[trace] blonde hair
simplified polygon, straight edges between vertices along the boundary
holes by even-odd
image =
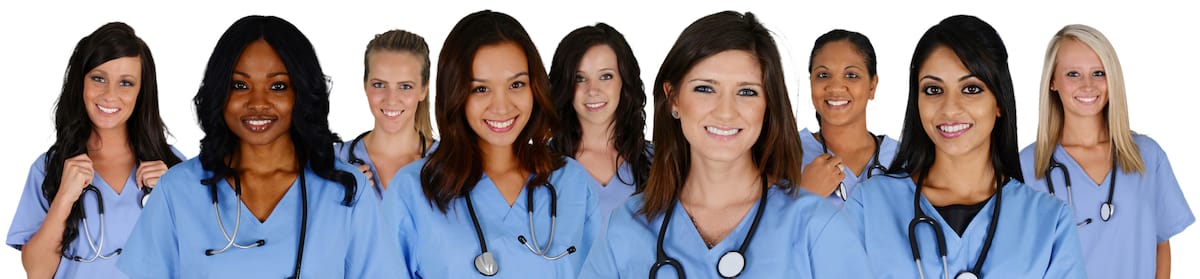
[[[363,80],[366,81],[368,77],[370,69],[370,58],[372,53],[384,51],[409,52],[423,60],[422,67],[421,79],[422,86],[429,86],[430,70],[429,48],[424,38],[419,35],[403,30],[390,30],[384,33],[377,34],[367,45],[364,55],[364,76]],[[428,137],[433,137],[432,127],[430,115],[430,109],[429,98],[427,97],[418,103],[415,115],[415,129],[419,132]]]
[[[1051,40],[1046,53],[1040,88],[1040,114],[1035,156],[1035,170],[1048,170],[1050,158],[1060,140],[1064,117],[1063,105],[1057,91],[1050,90],[1050,83],[1054,76],[1057,54],[1064,40],[1071,39],[1086,45],[1096,53],[1104,67],[1107,83],[1107,103],[1104,109],[1106,123],[1111,143],[1114,147],[1117,164],[1128,173],[1133,172],[1144,173],[1145,167],[1137,146],[1133,140],[1129,124],[1125,87],[1120,63],[1115,50],[1107,38],[1096,29],[1086,25],[1074,24],[1063,27]],[[1035,172],[1035,177],[1040,178],[1044,177],[1044,172]]]

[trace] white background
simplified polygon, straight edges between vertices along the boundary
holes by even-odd
[[[926,29],[951,14],[973,14],[993,24],[1007,44],[1017,96],[1021,147],[1033,142],[1036,132],[1038,87],[1045,48],[1054,32],[1066,24],[1083,23],[1100,29],[1114,44],[1124,67],[1133,130],[1153,137],[1168,153],[1184,192],[1195,208],[1200,208],[1200,179],[1194,171],[1199,165],[1194,159],[1198,154],[1187,133],[1195,134],[1194,115],[1186,113],[1196,89],[1187,85],[1199,64],[1196,33],[1200,27],[1193,10],[1154,1],[1126,1],[1110,4],[1009,3],[1005,1],[908,4],[879,1],[804,3],[741,1],[690,1],[686,3],[650,3],[655,1],[579,2],[526,0],[489,2],[427,1],[384,1],[365,3],[338,1],[311,3],[218,0],[196,1],[55,3],[51,1],[8,1],[0,14],[0,76],[5,80],[1,114],[6,132],[0,170],[0,233],[7,231],[31,163],[54,142],[52,110],[60,91],[65,66],[76,42],[106,22],[121,21],[131,24],[152,49],[157,61],[161,112],[173,136],[168,140],[187,156],[196,156],[201,135],[190,100],[196,92],[208,57],[220,34],[239,17],[252,14],[276,15],[291,21],[312,40],[326,74],[333,78],[331,128],[347,140],[373,126],[361,84],[364,45],[376,34],[399,27],[426,37],[435,60],[447,33],[460,18],[479,9],[491,9],[507,13],[520,20],[536,42],[545,63],[549,63],[559,40],[572,29],[604,21],[624,33],[639,60],[648,92],[661,60],[683,28],[699,17],[723,10],[752,11],[775,33],[782,52],[795,114],[801,127],[815,127],[806,67],[813,40],[834,27],[858,31],[869,36],[877,50],[880,80],[875,101],[868,108],[870,130],[898,137],[905,108],[907,70],[916,42]],[[1195,278],[1200,268],[1193,264],[1200,256],[1200,232],[1194,226],[1171,239],[1176,278]],[[0,248],[0,274],[22,275],[19,250]]]

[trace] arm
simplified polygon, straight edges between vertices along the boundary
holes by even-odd
[[[1155,277],[1158,279],[1169,279],[1170,277],[1171,255],[1169,241],[1163,241],[1157,245],[1156,275]]]
[[[1055,229],[1055,239],[1051,252],[1049,264],[1043,278],[1086,278],[1087,276],[1084,265],[1081,244],[1077,234],[1077,228],[1075,224],[1073,215],[1066,204],[1060,204]]]
[[[397,232],[395,226],[387,226],[377,201],[363,195],[374,195],[374,191],[358,191],[355,204],[352,210],[351,223],[349,229],[353,235],[349,242],[346,264],[347,278],[376,278],[395,277],[408,274],[407,267],[400,253],[396,238]],[[362,189],[370,187],[363,176],[355,175],[358,182],[358,188]]]
[[[22,264],[29,278],[50,278],[54,276],[62,258],[62,247],[63,233],[66,228],[65,224],[73,206],[80,196],[83,188],[90,184],[93,177],[92,163],[85,153],[65,160],[58,191],[53,202],[51,202],[48,210],[44,212],[44,219],[37,230],[21,248]],[[41,185],[45,175],[45,170],[41,168],[39,160],[31,169],[30,177],[27,181],[25,196],[41,197]]]

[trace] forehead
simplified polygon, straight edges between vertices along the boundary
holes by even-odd
[[[506,78],[518,73],[528,71],[527,59],[522,48],[515,43],[511,42],[501,42],[503,43],[481,46],[477,51],[473,60],[472,71],[472,75],[477,78],[498,77],[502,77]]]
[[[928,75],[938,76],[943,77],[943,80],[947,80],[947,77],[956,80],[961,76],[969,74],[968,70],[964,64],[953,50],[943,45],[939,45],[933,49],[923,62],[919,72],[921,77]]]
[[[235,66],[239,71],[260,70],[276,70],[281,68],[285,68],[283,63],[276,50],[263,39],[259,39],[248,44],[243,50]]]
[[[762,71],[757,56],[748,51],[742,50],[726,50],[702,59],[697,62],[684,76],[683,82],[687,82],[693,79],[702,79],[719,81],[722,80],[730,80],[740,82],[744,81],[757,83],[762,81]]]
[[[816,52],[813,58],[814,66],[820,66],[826,63],[839,63],[851,65],[865,65],[865,59],[856,46],[848,40],[837,40],[825,44]]]

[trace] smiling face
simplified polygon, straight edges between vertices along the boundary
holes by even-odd
[[[126,123],[134,110],[141,86],[141,59],[137,57],[122,57],[102,63],[84,75],[84,102],[87,113],[95,129],[122,129],[126,127]]]
[[[533,93],[530,84],[530,75],[526,57],[523,50],[516,44],[511,42],[504,42],[499,44],[483,46],[478,49],[472,64],[471,92],[466,101],[466,118],[471,128],[479,137],[479,143],[498,147],[511,146],[528,122],[531,115],[533,103]]]
[[[224,109],[224,117],[226,124],[240,140],[244,144],[260,145],[272,143],[281,138],[290,137],[289,133],[295,96],[287,69],[275,50],[265,40],[259,39],[247,45],[241,54],[234,68],[229,96]]]
[[[622,86],[622,79],[619,73],[616,54],[609,45],[602,44],[590,47],[582,57],[575,75],[575,93],[573,106],[581,122],[605,125],[611,124],[614,119],[615,111],[619,103]]]
[[[745,50],[727,50],[703,59],[694,65],[683,77],[679,86],[664,85],[668,94],[678,94],[672,107],[672,111],[677,111],[684,136],[690,145],[693,158],[721,161],[729,161],[751,155],[751,148],[756,142],[763,127],[766,110],[766,104],[762,70],[755,55]]]
[[[1078,40],[1068,38],[1062,41],[1055,60],[1055,69],[1050,85],[1053,90],[1057,92],[1066,115],[1084,117],[1094,117],[1100,115],[1107,103],[1108,87],[1107,74],[1101,61],[1093,49]]]
[[[369,56],[368,76],[364,84],[364,88],[375,123],[375,128],[394,133],[406,129],[415,129],[415,115],[419,102],[425,99],[428,94],[428,86],[422,80],[422,61],[420,57],[411,52],[383,50],[372,52]]]
[[[814,55],[810,77],[813,106],[821,116],[823,124],[838,126],[858,122],[865,122],[866,106],[868,101],[874,99],[875,89],[878,79],[870,77],[863,55],[859,53],[855,45],[847,40],[838,40],[826,44]]]
[[[918,107],[922,124],[925,131],[935,145],[938,153],[954,156],[977,152],[988,153],[991,140],[991,133],[1000,112],[994,93],[977,77],[970,73],[952,50],[944,46],[939,46],[932,51],[919,70],[918,91]]]

